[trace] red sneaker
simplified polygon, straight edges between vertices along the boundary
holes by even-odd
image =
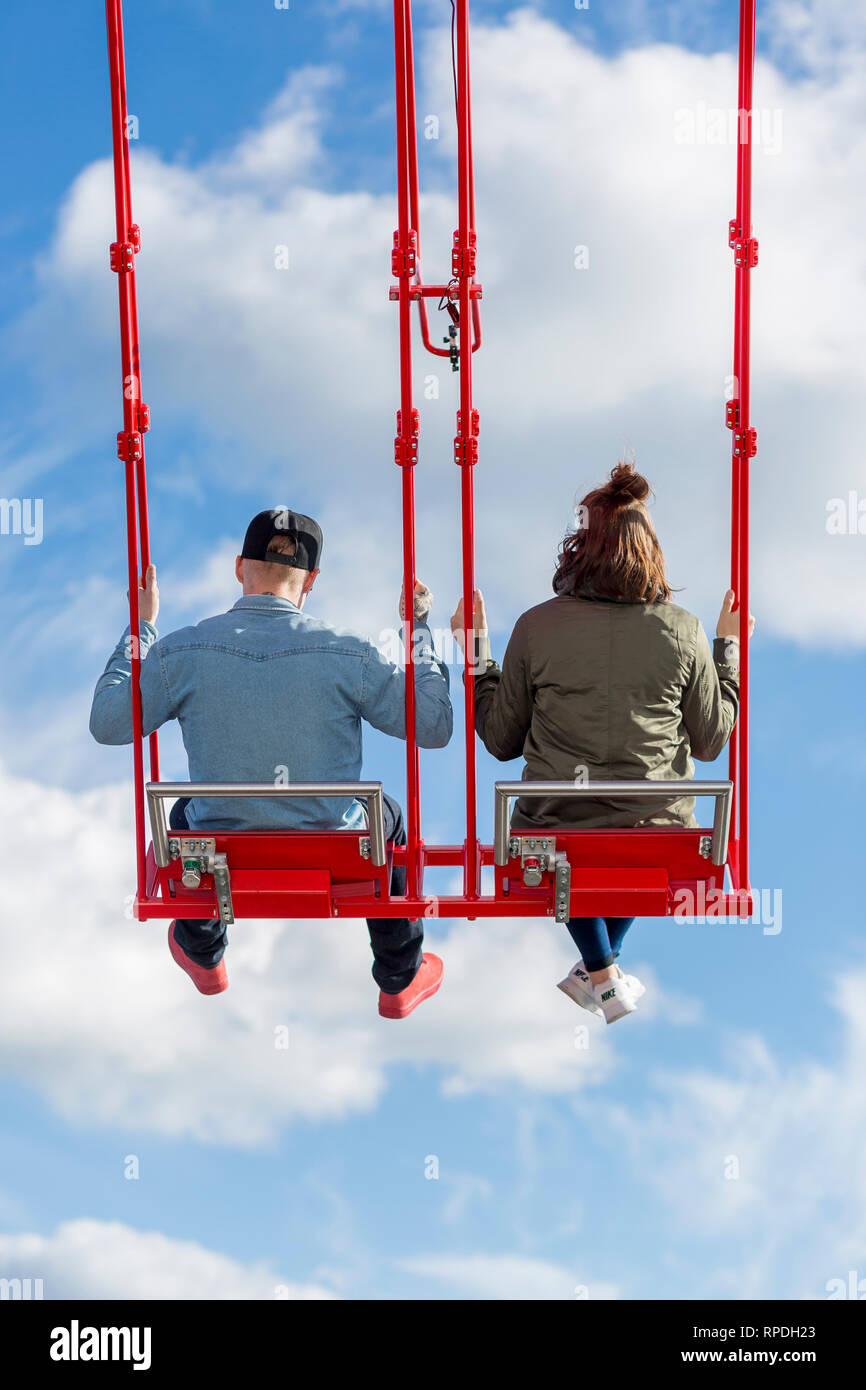
[[[432,954],[424,954],[421,966],[411,984],[404,990],[396,994],[390,994],[380,991],[379,1004],[379,1015],[385,1018],[401,1019],[407,1017],[421,1002],[437,992],[443,978],[443,964],[440,958]]]
[[[215,967],[207,968],[196,965],[183,951],[174,936],[175,922],[172,922],[169,927],[168,942],[171,955],[177,964],[189,975],[199,992],[205,995],[214,995],[225,991],[228,987],[227,970],[223,959]]]

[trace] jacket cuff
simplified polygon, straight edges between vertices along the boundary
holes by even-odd
[[[158,639],[158,631],[156,627],[147,620],[140,620],[139,629],[139,640],[142,647],[146,650]],[[131,627],[127,623],[121,638],[122,644],[131,634]]]
[[[717,667],[728,667],[737,672],[739,671],[739,640],[719,637],[715,637],[713,644],[713,658]]]
[[[501,678],[501,670],[497,662],[491,658],[487,658],[486,663],[483,670],[477,670],[475,677],[476,686],[480,685],[484,680],[490,677],[495,677],[497,681]],[[464,664],[461,674],[465,685],[466,672]]]
[[[413,658],[436,669],[445,681],[446,685],[450,688],[449,672],[446,664],[437,654],[430,629],[425,618],[413,620]],[[401,638],[403,633],[401,628]]]

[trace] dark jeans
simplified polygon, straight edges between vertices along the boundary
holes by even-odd
[[[404,919],[369,919],[368,926],[374,959],[372,973],[375,981],[385,993],[399,993],[412,982],[422,962],[423,927],[421,922]],[[212,969],[219,963],[228,944],[227,934],[218,919],[177,919],[175,926],[175,938],[186,955],[199,966]],[[386,794],[384,800],[384,816],[386,839],[397,845],[405,844],[406,836],[400,805]],[[172,830],[189,830],[185,812],[189,799],[185,798],[173,803],[168,821]],[[391,893],[399,895],[405,892],[405,869],[396,866],[391,873]]]
[[[612,965],[618,956],[624,938],[635,918],[580,918],[576,917],[569,920],[568,929],[581,954],[585,968],[590,972],[600,971]]]

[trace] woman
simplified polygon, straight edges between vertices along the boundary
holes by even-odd
[[[733,613],[734,591],[725,594],[713,653],[698,619],[672,602],[663,557],[646,505],[650,484],[630,466],[619,463],[606,484],[586,495],[578,511],[579,525],[563,540],[553,584],[556,597],[526,611],[515,625],[501,669],[489,656],[483,596],[476,591],[474,620],[478,662],[476,680],[476,730],[491,755],[503,761],[523,755],[525,781],[682,780],[694,777],[693,758],[712,762],[728,743],[737,715],[739,676],[739,616]],[[624,975],[615,963],[632,918],[572,918],[567,926],[582,956],[560,987],[578,1003],[611,1023],[633,1011],[645,989],[634,976]],[[593,828],[612,826],[695,826],[694,798],[653,802],[581,799],[518,799],[511,822],[516,829]],[[462,648],[464,625],[462,600],[450,624]]]

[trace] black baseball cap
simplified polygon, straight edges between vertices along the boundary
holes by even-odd
[[[312,518],[284,507],[279,507],[261,512],[253,518],[247,529],[241,554],[243,558],[279,564],[308,571],[318,569],[323,545],[322,529]],[[288,536],[295,541],[296,548],[293,556],[268,550],[268,545],[275,536]]]

